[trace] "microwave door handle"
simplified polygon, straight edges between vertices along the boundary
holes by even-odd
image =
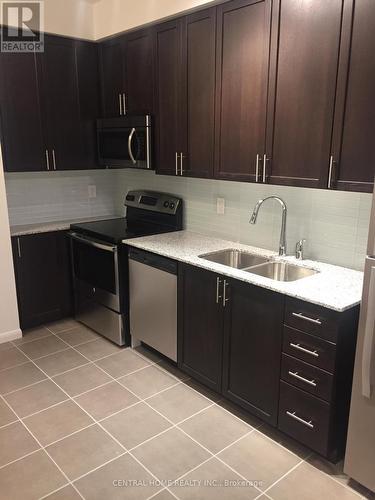
[[[132,149],[132,139],[136,130],[135,128],[132,128],[128,138],[128,152],[131,160],[134,165],[137,163],[134,157]]]

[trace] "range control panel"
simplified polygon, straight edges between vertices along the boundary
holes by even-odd
[[[125,201],[125,206],[137,208],[157,212],[165,213],[175,215],[182,202],[181,199],[169,194],[151,191],[129,191],[126,196]]]

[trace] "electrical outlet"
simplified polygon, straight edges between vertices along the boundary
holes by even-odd
[[[217,214],[222,215],[226,214],[225,213],[225,199],[223,198],[217,198]]]
[[[88,185],[88,197],[91,198],[96,198],[96,185]]]

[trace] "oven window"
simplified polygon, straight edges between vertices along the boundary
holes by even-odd
[[[75,277],[84,282],[88,283],[94,287],[111,293],[116,295],[116,275],[115,254],[111,252],[96,248],[87,244],[81,243],[75,240],[72,240],[73,248],[73,257]]]

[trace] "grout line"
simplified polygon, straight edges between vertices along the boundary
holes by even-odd
[[[40,449],[42,448],[37,448],[37,449],[24,455],[20,458],[15,459],[7,463],[0,466],[0,470],[19,461],[20,460],[28,457],[42,450]]]
[[[22,420],[24,420],[39,414],[44,412],[50,409],[59,406],[71,400],[67,398],[62,401],[60,401],[51,405],[47,407],[37,411],[30,414],[24,415],[26,416],[18,417]]]
[[[32,387],[48,380],[48,378],[45,378],[43,379],[28,385],[22,387],[8,392],[1,395],[4,397],[8,396],[15,393],[31,387]]]
[[[129,453],[127,451],[123,451],[125,452],[119,454],[112,458],[108,460],[102,464],[83,474],[79,476],[72,481],[77,482],[79,482],[78,481],[94,472],[111,463],[124,456]]]
[[[50,353],[36,358],[31,358],[30,356],[20,349],[21,352],[31,360],[33,361],[37,361],[56,354],[67,351],[69,349],[67,348],[63,348],[65,349],[60,349],[56,351]]]
[[[12,425],[13,424],[18,422],[18,419],[17,419],[13,421],[8,423],[1,426],[0,425],[0,430],[1,430]]]
[[[25,340],[22,342],[16,343],[17,340],[21,340],[19,339],[15,339],[9,342],[16,347],[32,343],[33,342],[44,339],[51,336],[51,332],[46,327],[42,327],[46,330],[46,335],[41,336],[43,337],[34,338],[36,339]],[[24,335],[20,338],[24,339],[27,337],[27,333],[26,335]]]
[[[38,500],[42,500],[46,499],[51,495],[59,492],[65,488],[69,486],[69,483],[66,484],[54,490],[43,496],[38,498]]]
[[[305,459],[301,459],[301,460],[283,475],[275,481],[269,486],[265,489],[263,493],[266,493],[271,490],[274,486],[280,482],[296,469],[302,464],[305,462]]]
[[[4,368],[0,369],[0,374],[1,374],[6,371],[15,368],[22,366],[30,362],[27,359],[26,361]],[[6,351],[1,351],[4,352],[8,352]]]

